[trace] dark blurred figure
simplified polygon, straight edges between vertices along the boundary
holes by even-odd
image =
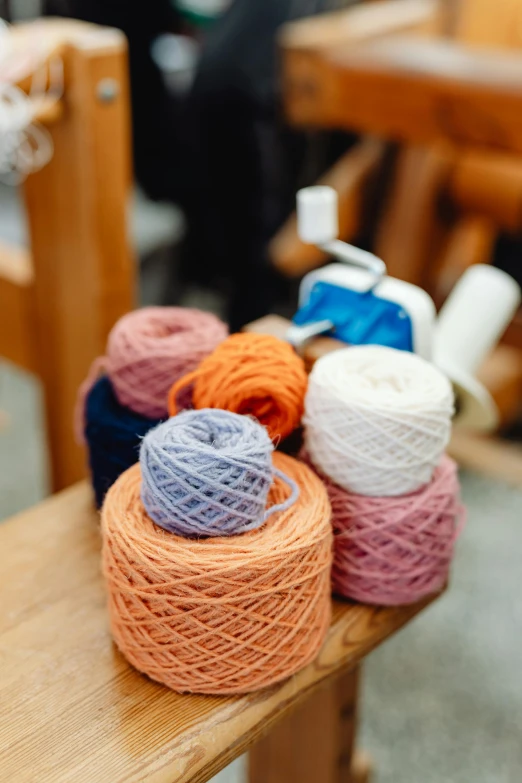
[[[293,208],[296,189],[304,183],[300,180],[308,149],[306,136],[286,128],[279,115],[276,31],[283,22],[324,11],[336,5],[335,0],[235,0],[206,37],[195,80],[188,94],[180,99],[168,94],[159,71],[151,57],[151,45],[158,33],[180,30],[181,21],[168,0],[152,0],[147,4],[134,0],[46,0],[46,12],[122,28],[129,41],[135,168],[138,181],[152,199],[167,199],[179,204],[186,213],[188,229],[182,252],[181,267],[167,294],[172,302],[176,284],[193,282],[211,286],[222,285],[229,293],[229,319],[232,330],[270,311],[276,300],[285,294],[285,283],[269,265],[266,252],[267,243]],[[326,157],[307,170],[311,180],[336,156],[338,144],[336,135],[326,134]],[[341,137],[341,149],[347,146],[346,137]]]
[[[125,33],[129,43],[129,57],[132,105],[133,141],[135,174],[141,186],[151,199],[176,201],[181,197],[180,164],[182,157],[180,147],[176,137],[180,124],[181,105],[168,94],[163,82],[161,73],[155,64],[150,53],[152,43],[157,36],[166,31],[176,31],[180,23],[179,17],[172,9],[169,0],[153,0],[147,4],[134,0],[44,0],[44,11],[46,15],[67,17],[119,28]]]

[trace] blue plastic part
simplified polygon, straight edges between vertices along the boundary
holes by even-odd
[[[380,298],[371,291],[361,292],[352,290],[323,281],[317,281],[313,286],[307,303],[299,309],[293,319],[294,324],[302,326],[326,319],[335,325],[329,334],[351,345],[375,344],[413,352],[413,331],[410,317],[403,307],[395,302]]]

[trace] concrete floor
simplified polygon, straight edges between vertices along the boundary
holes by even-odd
[[[399,634],[369,657],[364,672],[360,742],[374,757],[378,783],[520,783],[522,779],[522,492],[472,474],[462,475],[463,496],[469,510],[469,522],[458,546],[449,593]],[[38,501],[46,492],[45,445],[38,386],[31,378],[0,362],[0,410],[6,413],[6,421],[0,427],[0,520]],[[16,205],[0,191],[0,237],[23,238],[23,227],[16,223]],[[243,776],[243,763],[241,759],[218,776],[219,783],[239,783]]]

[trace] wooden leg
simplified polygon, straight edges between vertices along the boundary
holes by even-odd
[[[328,684],[312,695],[307,701],[288,717],[283,720],[252,748],[249,757],[249,783],[323,783],[370,783],[370,767],[367,758],[359,754],[354,757],[354,749],[359,670],[355,669]]]
[[[58,490],[81,478],[85,472],[85,453],[74,442],[72,419],[77,390],[95,357],[104,353],[108,332],[116,320],[134,305],[134,267],[128,243],[126,214],[131,181],[126,44],[120,31],[79,25],[77,34],[71,33],[72,43],[63,53],[65,84],[63,116],[50,127],[54,143],[54,156],[47,166],[29,177],[24,187],[34,269],[34,298],[33,327],[36,339],[36,370],[42,382],[51,460],[53,490]]]
[[[438,257],[434,260],[427,277],[427,287],[434,299],[436,306],[440,307],[462,274],[471,266],[477,264],[487,264],[491,262],[495,244],[499,231],[489,220],[480,216],[470,215],[459,218],[449,231],[442,249]]]
[[[355,751],[353,759],[351,773],[351,783],[371,783],[372,775],[372,765],[370,757],[365,752]]]
[[[334,716],[337,720],[335,731],[338,754],[337,758],[338,764],[337,774],[334,778],[335,783],[359,783],[360,777],[354,778],[354,753],[356,736],[359,677],[359,668],[342,676],[332,684]]]
[[[441,212],[439,203],[454,162],[454,154],[446,149],[408,146],[402,149],[398,157],[395,176],[386,201],[384,215],[377,234],[375,252],[386,264],[389,275],[423,287],[429,278],[430,267],[445,239],[449,226],[447,219]]]

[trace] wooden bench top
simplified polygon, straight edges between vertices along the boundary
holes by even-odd
[[[314,663],[283,684],[258,693],[239,697],[181,696],[145,678],[130,667],[113,645],[109,632],[100,567],[100,531],[89,485],[81,483],[0,525],[0,779],[20,783],[132,783],[136,781],[164,783],[205,781],[253,744],[262,733],[325,680],[354,665],[370,651],[415,616],[431,599],[410,607],[384,609],[334,601],[334,619],[321,654]]]

